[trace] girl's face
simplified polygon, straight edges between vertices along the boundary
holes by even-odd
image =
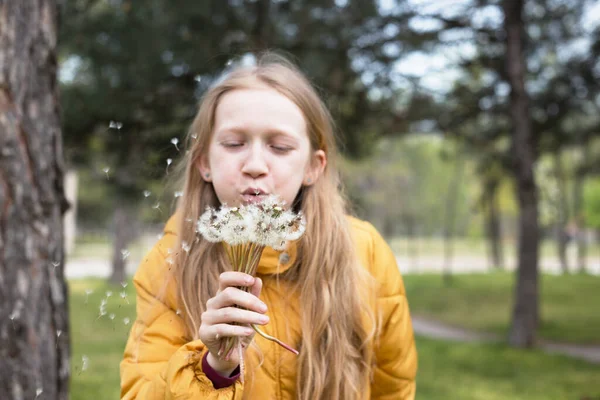
[[[259,89],[240,89],[229,92],[222,96],[215,112],[215,125],[207,155],[200,160],[198,166],[204,180],[212,183],[220,202],[232,206],[260,201],[265,196],[271,194],[278,195],[290,208],[302,185],[312,185],[320,176],[326,165],[326,156],[323,150],[312,151],[309,140],[305,118],[300,108],[292,101],[275,90],[266,86]]]

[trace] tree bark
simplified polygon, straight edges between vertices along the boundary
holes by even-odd
[[[0,391],[2,399],[68,399],[70,345],[67,296],[67,287],[64,277],[63,223],[62,215],[68,207],[63,190],[63,162],[57,81],[56,43],[57,37],[57,7],[54,0],[0,0]]]
[[[502,242],[502,238],[497,193],[499,182],[497,179],[493,178],[487,180],[484,184],[485,220],[485,230],[487,234],[491,266],[496,269],[503,270],[504,268],[504,260]]]
[[[534,171],[536,143],[532,133],[529,98],[525,86],[526,67],[524,53],[524,44],[525,38],[523,17],[524,0],[503,0],[504,28],[506,36],[506,57],[507,73],[511,90],[510,99],[510,112],[512,124],[512,152],[514,156],[513,171],[517,184],[519,212],[518,265],[514,307],[508,343],[516,347],[532,347],[535,343],[539,316],[538,301],[538,267],[539,245],[538,208],[538,197]]]

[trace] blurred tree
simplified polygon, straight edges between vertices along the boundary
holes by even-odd
[[[375,0],[338,2],[328,0],[268,1],[207,1],[191,3],[185,0],[157,0],[150,2],[79,0],[65,3],[63,16],[65,23],[61,32],[63,65],[68,72],[63,75],[65,134],[68,161],[76,165],[91,166],[99,177],[107,177],[115,192],[115,227],[132,226],[142,193],[156,180],[163,176],[171,160],[177,158],[183,136],[196,110],[196,103],[202,94],[231,62],[247,62],[247,53],[276,48],[293,57],[320,89],[326,98],[343,134],[341,141],[347,154],[354,156],[368,154],[376,137],[383,133],[403,131],[396,126],[401,119],[390,105],[395,101],[388,71],[398,57],[398,50],[388,50],[388,36],[403,37],[409,34],[396,32],[410,15],[406,12],[395,15],[392,22],[380,14]],[[133,237],[119,228],[116,233],[113,282],[123,278],[123,264],[120,255]],[[167,208],[155,203],[157,212],[167,212]]]
[[[523,18],[524,0],[503,0],[504,28],[506,40],[506,63],[507,75],[510,87],[510,110],[512,126],[512,151],[514,155],[514,174],[516,180],[520,211],[517,277],[514,307],[509,341],[511,345],[519,347],[531,347],[535,345],[536,331],[539,319],[538,269],[539,243],[537,190],[534,169],[536,155],[537,141],[532,129],[529,96],[526,89],[525,32],[526,24]]]
[[[63,173],[62,146],[56,72],[57,6],[54,0],[35,1],[0,1],[0,211],[0,350],[0,392],[3,399],[68,399],[70,344],[67,296],[67,287],[63,273],[64,264],[62,215],[68,206],[63,192]]]

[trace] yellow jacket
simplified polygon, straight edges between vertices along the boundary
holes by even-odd
[[[190,341],[185,337],[183,321],[177,308],[177,291],[173,281],[167,278],[176,244],[175,219],[171,217],[165,228],[165,234],[144,259],[134,277],[137,294],[137,318],[132,327],[120,367],[122,399],[155,400],[207,399],[216,400],[240,400],[246,390],[247,398],[261,400],[290,400],[296,398],[296,380],[295,355],[256,334],[255,339],[264,358],[262,365],[254,371],[254,378],[243,384],[238,379],[234,385],[216,390],[203,372],[201,360],[206,350],[201,340]],[[383,316],[382,332],[376,354],[376,367],[371,386],[364,389],[364,399],[413,399],[415,395],[415,378],[417,367],[417,355],[404,285],[392,251],[372,225],[354,218],[350,218],[355,241],[362,264],[374,275],[381,284],[377,304]],[[261,298],[269,307],[270,323],[262,328],[265,332],[293,345],[300,342],[298,301],[293,299],[284,302],[287,293],[285,281],[275,279],[279,253],[267,247],[260,261],[258,272],[263,281]],[[255,351],[246,351],[247,365],[258,365],[260,355]],[[280,272],[292,263],[294,250],[290,249],[290,261],[279,266]],[[330,366],[335,369],[344,366]]]

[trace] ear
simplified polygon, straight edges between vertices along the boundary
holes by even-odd
[[[314,184],[320,177],[322,175],[327,164],[327,158],[326,153],[322,150],[316,150],[313,154],[311,161],[305,173],[303,181],[303,186],[310,186]]]
[[[201,155],[194,163],[201,175],[203,180],[206,182],[212,182],[212,176],[209,165],[206,155]]]

